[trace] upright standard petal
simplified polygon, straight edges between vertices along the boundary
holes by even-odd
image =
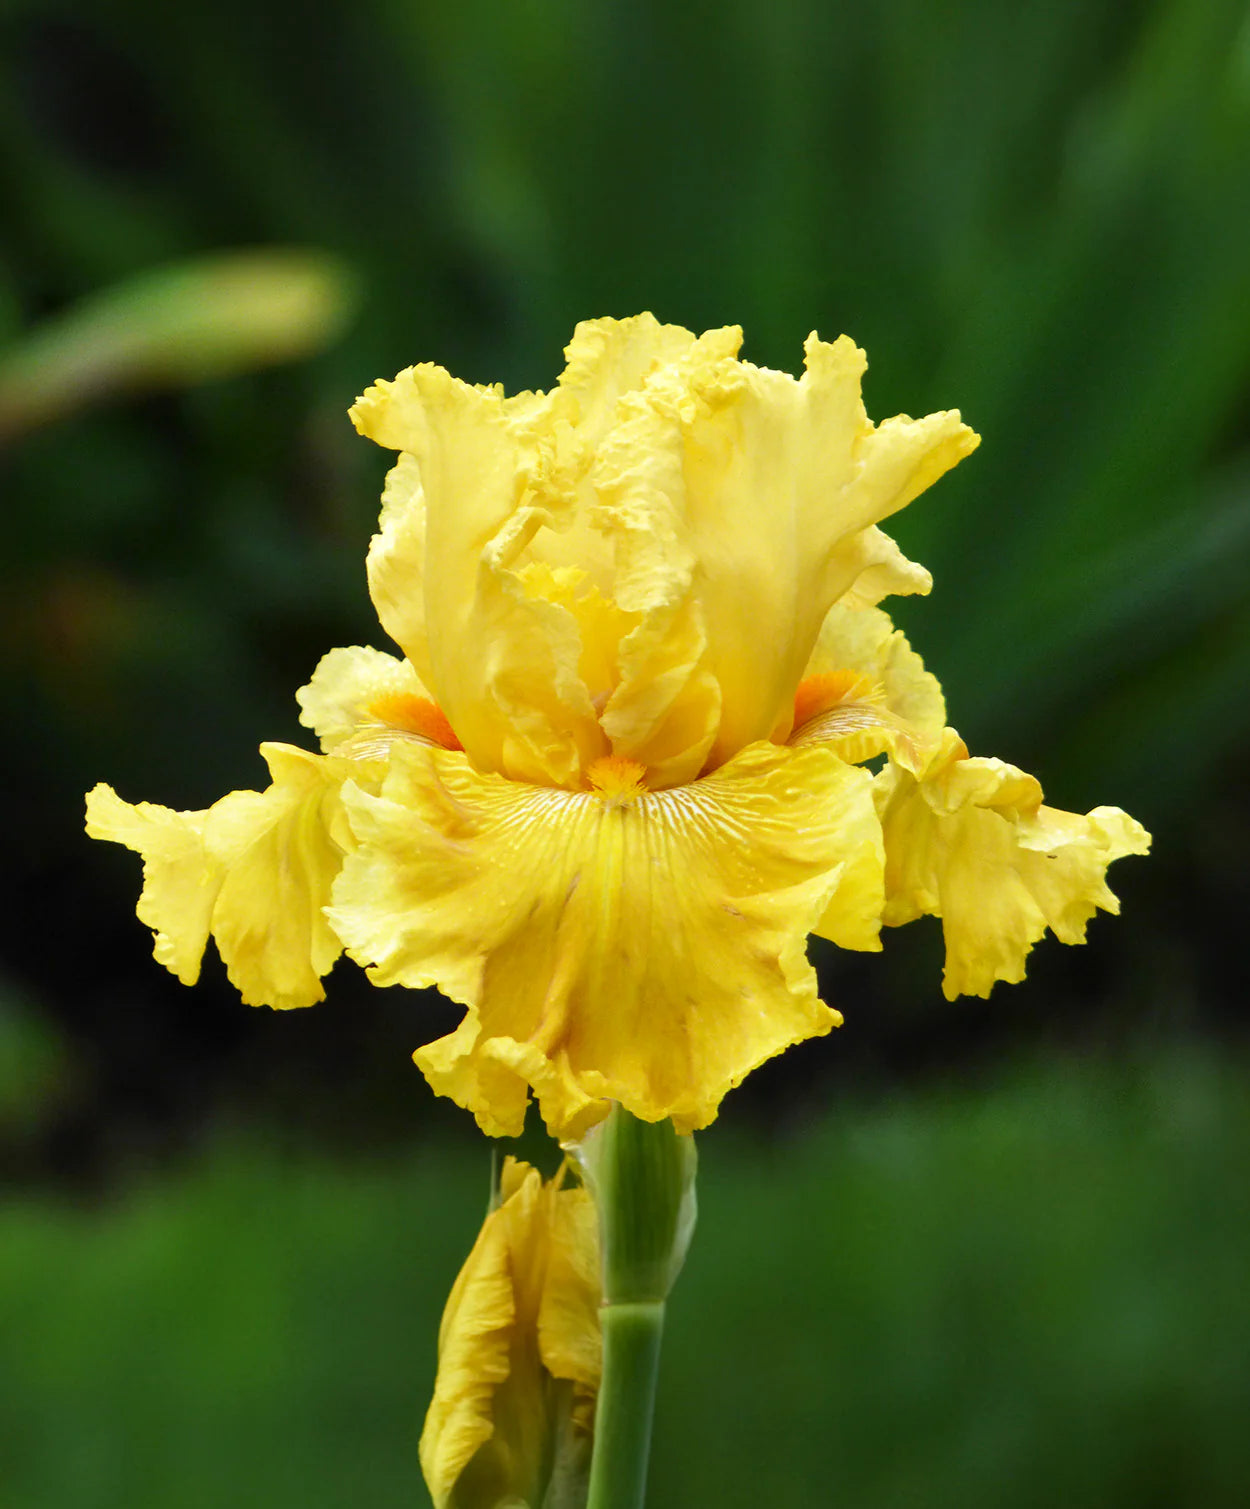
[[[405,501],[397,495],[371,551],[370,581],[384,621],[409,637],[399,641],[477,767],[518,779],[563,786],[576,785],[585,766],[608,750],[589,693],[578,672],[581,645],[576,621],[567,609],[527,590],[518,572],[539,529],[568,527],[575,501],[552,435],[550,405],[530,394],[506,401],[497,390],[472,387],[427,364],[370,388],[351,411],[358,429],[381,444],[401,448],[414,458],[404,469]]]
[[[879,918],[882,853],[869,776],[822,748],[797,751],[758,744],[696,784],[659,792],[644,790],[625,768],[595,791],[565,792],[478,775],[463,757],[433,749],[397,748],[380,795],[346,788],[345,799],[358,846],[336,884],[330,916],[349,950],[379,984],[435,985],[469,1009],[460,1029],[415,1055],[432,1086],[472,1110],[485,1130],[498,1136],[519,1134],[530,1087],[554,1136],[573,1137],[602,1117],[613,1099],[646,1121],[672,1117],[682,1131],[708,1124],[724,1094],[754,1067],[791,1044],[829,1030],[840,1018],[818,1000],[805,937],[841,893],[858,927],[865,893],[875,890]]]
[[[285,1008],[308,1005],[325,998],[321,983],[342,949],[323,912],[351,835],[340,810],[339,790],[347,775],[367,784],[381,774],[377,767],[316,756],[288,746],[269,744],[261,747],[273,780],[266,792],[234,791],[203,812],[178,812],[148,803],[126,804],[108,786],[98,785],[87,797],[87,834],[121,843],[144,856],[144,885],[137,913],[155,932],[154,956],[185,984],[195,983],[210,933],[245,1003]]]
[[[695,343],[696,336],[684,327],[662,324],[649,312],[623,319],[603,318],[579,322],[565,352],[566,366],[558,381],[558,409],[572,424],[588,465],[605,434],[616,421],[620,398],[641,388],[654,372],[684,356]]]
[[[553,1477],[565,1482],[586,1472],[601,1365],[597,1231],[593,1205],[585,1189],[564,1187],[561,1176],[545,1184],[536,1170],[509,1157],[504,1162],[497,1206],[490,1213],[448,1299],[440,1329],[438,1374],[420,1445],[422,1469],[436,1509],[503,1509],[507,1505],[543,1505]]]
[[[875,428],[866,417],[860,394],[865,355],[845,337],[829,345],[810,336],[803,379],[737,361],[737,329],[703,335],[684,358],[657,371],[640,392],[620,403],[621,422],[604,439],[594,480],[602,502],[600,527],[618,534],[618,601],[640,611],[690,595],[697,604],[706,642],[703,663],[720,687],[719,724],[709,757],[713,766],[754,740],[771,737],[786,713],[827,611],[868,572],[874,575],[864,600],[898,582],[908,590],[923,590],[928,576],[909,566],[873,525],[902,507],[976,446],[977,438],[952,410],[916,421],[901,415]],[[621,587],[639,601],[619,597]]]
[[[1088,922],[1098,908],[1118,914],[1118,901],[1105,884],[1106,869],[1116,858],[1149,852],[1150,835],[1120,808],[1100,807],[1083,816],[1045,807],[1037,780],[996,759],[971,758],[953,730],[947,730],[943,747],[920,778],[892,764],[877,780],[886,850],[886,924],[899,925],[924,914],[941,917],[947,952],[943,988],[948,1000],[963,994],[988,996],[995,981],[1017,982],[1024,978],[1026,956],[1048,928],[1064,943],[1083,943]]]
[[[420,678],[428,684],[431,678],[430,653],[427,633],[425,592],[426,514],[419,466],[414,456],[403,453],[385,477],[378,529],[371,542],[366,562],[370,595],[384,631],[399,645]]]

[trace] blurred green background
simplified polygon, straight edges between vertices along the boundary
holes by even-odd
[[[871,415],[959,406],[985,439],[979,453],[894,523],[903,547],[935,572],[934,596],[898,605],[970,745],[1037,772],[1057,806],[1124,805],[1156,832],[1155,856],[1113,870],[1125,917],[1094,922],[1086,949],[1039,946],[1027,982],[984,1002],[943,1003],[937,927],[900,930],[880,956],[815,955],[847,1027],[755,1074],[703,1141],[702,1228],[673,1308],[653,1477],[654,1505],[1052,1506],[1240,1506],[1250,1500],[1246,1017],[1250,826],[1250,12],[1243,0],[886,3],[363,0],[352,8],[236,0],[187,7],[0,0],[0,485],[4,506],[0,642],[9,857],[0,930],[0,1509],[189,1509],[232,1501],[317,1509],[424,1502],[414,1459],[440,1305],[482,1213],[486,1155],[455,1109],[432,1099],[407,1055],[457,1016],[435,998],[373,990],[343,966],[323,1007],[282,1016],[239,1006],[214,962],[191,992],[158,969],[134,912],[138,862],[81,836],[82,792],[104,778],[126,796],[194,808],[261,779],[259,739],[303,741],[292,693],[332,645],[382,642],[363,584],[385,455],[354,436],[343,411],[370,380],[428,358],[471,380],[548,387],[577,318],[642,310],[695,328],[741,322],[750,359],[794,371],[806,332],[849,333],[868,350]]]

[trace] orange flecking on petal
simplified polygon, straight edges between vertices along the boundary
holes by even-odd
[[[794,705],[793,730],[797,732],[813,719],[848,702],[870,703],[882,700],[880,690],[869,676],[850,670],[838,670],[808,677],[801,682],[796,692]]]
[[[786,742],[795,748],[818,743],[827,744],[849,763],[859,763],[886,751],[910,769],[920,757],[921,746],[916,729],[890,707],[886,687],[874,677],[849,669],[840,669],[807,677],[797,689],[792,727]]]
[[[428,699],[405,693],[394,693],[380,696],[371,703],[368,710],[372,717],[394,728],[450,750],[459,751],[462,747],[446,716],[438,705]]]

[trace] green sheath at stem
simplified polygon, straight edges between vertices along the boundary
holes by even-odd
[[[663,1302],[608,1305],[601,1312],[603,1339],[603,1376],[597,1406],[594,1444],[587,1509],[643,1509],[664,1314]]]
[[[616,1105],[606,1121],[589,1133],[576,1152],[583,1175],[595,1198],[599,1218],[603,1289],[601,1316],[603,1368],[595,1418],[587,1509],[643,1509],[665,1301],[685,1258],[695,1220],[695,1151],[692,1137],[679,1135],[669,1122],[645,1123]]]

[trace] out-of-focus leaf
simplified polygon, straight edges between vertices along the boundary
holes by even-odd
[[[188,385],[310,355],[333,341],[344,329],[357,306],[356,282],[343,260],[321,251],[278,248],[214,255],[146,273],[84,299],[0,353],[0,440],[119,393]]]
[[[6,976],[0,974],[0,1146],[29,1130],[70,1081],[69,1055],[60,1034],[44,1012],[36,1012]]]

